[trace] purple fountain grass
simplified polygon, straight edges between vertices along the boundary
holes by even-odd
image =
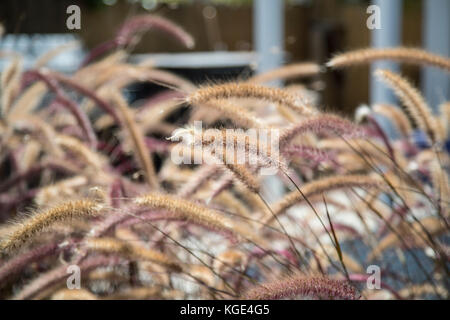
[[[53,256],[59,253],[62,248],[59,244],[55,243],[48,243],[35,248],[31,249],[8,260],[0,267],[0,286],[4,285],[8,282],[8,278],[15,276],[18,273],[22,272],[22,270],[31,264],[49,256]]]
[[[14,174],[6,180],[0,184],[0,192],[3,192],[14,187],[14,186],[22,181],[24,181],[42,173],[43,171],[48,170],[69,175],[73,173],[73,168],[64,164],[64,163],[57,161],[48,161],[42,163],[31,166],[28,170],[22,172],[18,172]]]
[[[146,31],[157,28],[189,47],[194,41],[185,31],[163,18],[144,15],[133,18],[120,27],[114,38],[91,51],[84,63],[95,62],[71,74],[63,74],[43,68],[23,72],[17,59],[6,68],[0,79],[4,116],[0,122],[0,265],[0,298],[30,299],[67,298],[109,299],[120,298],[170,298],[174,287],[185,299],[226,298],[269,299],[358,299],[360,285],[370,280],[364,269],[375,257],[383,267],[381,287],[391,292],[388,298],[410,297],[416,280],[425,276],[423,291],[442,299],[448,294],[443,275],[448,274],[448,171],[450,160],[446,147],[449,109],[444,102],[439,116],[431,113],[421,93],[402,77],[382,70],[376,73],[394,88],[414,120],[396,106],[375,105],[373,111],[391,120],[402,134],[392,140],[369,113],[356,113],[355,121],[326,111],[320,103],[325,87],[318,85],[321,76],[331,70],[318,64],[301,62],[275,69],[246,80],[241,78],[220,84],[198,85],[176,74],[156,68],[151,59],[136,63],[127,56]],[[449,59],[415,50],[397,48],[378,51],[370,49],[338,56],[328,64],[335,68],[387,58],[409,63],[447,68]],[[77,264],[83,273],[83,289],[75,295],[62,288],[68,276],[67,266]],[[414,146],[413,122],[437,143]],[[257,84],[276,79],[304,78],[308,81],[281,87],[262,86]],[[129,88],[137,83],[152,83],[152,88],[136,99]],[[37,63],[45,64],[60,50],[49,50]],[[391,263],[397,254],[401,260],[408,253],[408,265]],[[373,292],[362,290],[363,298],[379,297]],[[200,131],[191,123],[205,121]],[[185,143],[183,134],[189,135],[192,143]],[[362,244],[368,249],[368,255],[359,250]],[[174,161],[175,152],[185,161]],[[174,142],[181,135],[184,143]],[[394,280],[396,290],[388,286]]]
[[[66,279],[68,266],[66,265],[61,265],[41,275],[26,285],[11,298],[14,300],[21,300],[30,299],[51,286]],[[112,267],[120,265],[127,261],[116,257],[97,256],[93,256],[85,259],[80,263],[79,267],[82,272],[89,272],[89,271],[99,267]]]
[[[49,75],[58,81],[67,85],[75,90],[80,93],[91,99],[101,108],[110,115],[111,115],[117,124],[121,125],[121,120],[118,114],[114,108],[107,102],[103,99],[95,92],[86,87],[70,78],[59,73],[53,72]]]
[[[363,129],[354,124],[350,121],[338,116],[330,114],[320,114],[314,117],[306,119],[297,124],[293,125],[282,132],[280,136],[280,148],[282,149],[292,141],[296,136],[308,133],[313,133],[317,135],[324,134],[329,134],[341,136],[349,139],[352,138],[360,138],[367,137]]]
[[[85,59],[82,64],[82,68],[98,57],[109,51],[118,47],[128,45],[133,41],[136,34],[146,31],[152,28],[162,31],[170,35],[176,39],[186,47],[190,49],[194,47],[195,43],[194,39],[180,27],[168,20],[158,16],[146,14],[148,15],[136,16],[124,23],[119,29],[114,39],[104,43],[93,49]]]
[[[41,80],[47,85],[49,89],[55,93],[57,101],[71,112],[77,120],[82,129],[85,134],[87,139],[92,147],[95,148],[97,145],[97,138],[88,117],[79,106],[66,95],[60,87],[56,80],[52,79],[46,71],[31,70],[25,73],[23,77],[26,82],[36,80]]]
[[[245,293],[244,298],[251,300],[270,300],[288,298],[294,298],[297,296],[318,298],[339,299],[351,300],[358,299],[359,295],[354,287],[344,280],[336,280],[321,276],[312,276],[296,275],[287,277],[267,283],[261,285],[251,289]]]
[[[385,48],[381,49],[377,48],[360,49],[341,54],[336,56],[327,63],[327,66],[333,68],[338,68],[361,64],[369,63],[378,60],[394,60],[409,64],[428,65],[435,66],[447,71],[450,72],[450,59],[423,50],[419,48],[408,48],[399,47],[395,48]]]
[[[315,164],[318,164],[324,162],[335,162],[336,160],[334,152],[319,149],[312,146],[306,145],[293,144],[288,146],[283,149],[283,154],[289,158],[297,157],[303,159],[311,161]]]

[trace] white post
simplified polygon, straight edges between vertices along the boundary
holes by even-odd
[[[384,48],[400,46],[401,44],[402,24],[402,0],[373,0],[371,4],[376,5],[380,8],[380,13],[381,29],[372,29],[371,42],[373,48]],[[377,68],[388,69],[395,72],[399,72],[399,67],[398,63],[391,61],[377,61],[371,65],[370,84],[370,99],[372,104],[379,103],[395,103],[396,101],[392,91],[373,77],[373,73]]]
[[[258,55],[258,61],[257,72],[263,72],[277,67],[283,64],[284,40],[284,0],[253,0],[253,35],[254,49]]]
[[[257,54],[257,67],[256,72],[259,73],[279,67],[283,64],[284,54],[284,0],[253,0],[253,36],[254,50]],[[269,201],[274,201],[281,197],[283,192],[283,183],[276,176],[268,176],[264,179],[263,190],[264,197]],[[276,81],[270,84],[279,87],[282,82]]]
[[[424,7],[423,16],[423,35],[424,39],[423,44],[424,48],[429,51],[446,57],[450,57],[450,38],[449,34],[450,28],[450,0],[426,0],[422,2]],[[450,101],[450,79],[448,74],[436,68],[431,67],[427,67],[422,69],[422,86],[426,99],[429,104],[435,111],[440,103],[446,101]]]

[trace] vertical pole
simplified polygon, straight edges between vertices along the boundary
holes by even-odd
[[[402,0],[372,0],[372,5],[377,5],[380,9],[380,13],[381,29],[372,29],[371,42],[373,48],[382,48],[395,47],[401,45],[402,23]],[[373,78],[373,73],[377,68],[388,69],[395,72],[399,72],[399,67],[398,63],[391,61],[377,61],[371,65],[370,86],[371,103],[395,103],[396,100],[391,90],[385,86],[376,79]]]
[[[280,66],[283,62],[284,40],[284,0],[253,0],[253,38],[255,51],[257,52],[258,60],[257,72],[263,72]]]
[[[446,57],[450,57],[450,38],[449,34],[450,26],[450,0],[423,0],[423,45],[426,50]],[[429,104],[435,111],[441,102],[450,100],[450,80],[447,74],[441,70],[430,67],[425,67],[422,71],[422,88],[425,94],[425,98]]]
[[[284,52],[284,0],[253,0],[253,34],[254,50],[257,54],[257,67],[256,72],[261,73],[278,67],[283,64]],[[283,183],[275,176],[266,176],[263,185],[263,190],[264,196],[269,202],[274,201],[282,196],[283,192]],[[270,84],[276,86],[281,86],[281,81],[276,81]]]

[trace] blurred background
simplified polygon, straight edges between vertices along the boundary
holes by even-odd
[[[325,62],[337,52],[370,46],[389,47],[402,45],[423,48],[445,56],[450,56],[450,1],[444,0],[210,0],[1,0],[0,5],[0,21],[3,25],[5,34],[0,41],[0,50],[16,50],[25,55],[29,63],[51,48],[74,40],[79,41],[80,47],[63,54],[53,61],[51,67],[64,72],[74,71],[80,64],[85,54],[95,46],[112,38],[120,25],[131,16],[144,13],[152,13],[166,17],[180,25],[196,39],[196,47],[187,52],[181,45],[159,33],[150,31],[134,49],[132,59],[138,60],[152,54],[158,67],[171,70],[198,82],[247,76],[252,73],[268,70],[283,64],[304,61]],[[370,81],[370,67],[361,67],[325,74],[319,79],[308,79],[306,85],[324,89],[321,103],[326,108],[350,114],[359,104],[373,102],[390,102],[394,99],[384,85]],[[401,71],[423,89],[431,105],[435,107],[441,102],[450,99],[450,83],[448,77],[433,69],[421,70],[415,67],[404,67]],[[81,9],[81,30],[68,30],[66,26],[67,6],[77,4]],[[371,4],[379,5],[382,29],[369,30],[366,23],[370,15],[367,10]],[[399,68],[395,63],[380,62],[392,70]]]

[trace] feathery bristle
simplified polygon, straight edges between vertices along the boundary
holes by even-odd
[[[394,60],[409,64],[430,65],[438,67],[447,71],[450,71],[450,59],[424,51],[425,50],[414,48],[403,48],[400,47],[396,48],[389,48],[377,49],[375,48],[363,49],[347,52],[336,56],[330,60],[327,64],[328,67],[337,68],[360,64],[365,63],[369,63],[378,60]]]
[[[289,108],[302,115],[311,115],[316,112],[311,107],[307,106],[301,101],[301,97],[292,94],[282,89],[266,87],[248,83],[227,83],[225,84],[201,88],[190,94],[186,99],[187,102],[191,104],[199,104],[206,103],[213,100],[220,100],[236,98],[241,99],[257,99],[267,101],[273,103],[284,105]]]
[[[149,155],[149,153],[146,149],[143,136],[136,124],[130,112],[126,102],[124,98],[116,91],[111,92],[112,97],[116,103],[122,115],[131,138],[135,147],[135,151],[142,167],[145,173],[146,178],[148,183],[153,189],[157,189],[159,184],[156,177],[155,170],[152,160]]]
[[[281,148],[287,145],[295,136],[307,133],[322,134],[327,133],[350,138],[359,138],[364,136],[364,132],[353,123],[350,121],[338,116],[330,114],[320,114],[318,116],[306,119],[298,124],[292,126],[281,133],[280,138],[280,144]]]
[[[174,213],[177,217],[191,221],[219,230],[234,234],[233,226],[232,222],[225,218],[218,212],[196,203],[170,195],[156,194],[150,194],[133,199],[134,202],[139,205],[149,208],[158,209],[164,209]]]
[[[444,141],[445,133],[439,122],[434,118],[430,111],[429,107],[420,93],[405,79],[401,76],[387,70],[376,70],[375,75],[392,87],[394,91],[400,98],[410,114],[416,122],[417,124],[423,131],[431,136],[430,138],[435,142],[440,142]]]
[[[373,106],[373,110],[377,113],[382,115],[389,119],[389,120],[394,122],[399,131],[406,137],[410,137],[413,131],[410,123],[408,119],[405,114],[401,110],[401,109],[397,107],[392,105],[381,104],[377,104]]]
[[[320,66],[314,63],[297,63],[289,65],[277,68],[264,73],[259,74],[248,79],[247,82],[252,83],[261,83],[268,82],[274,80],[281,79],[286,80],[294,78],[305,77],[314,75],[318,74],[321,70]]]
[[[11,234],[6,239],[1,242],[0,247],[1,251],[8,252],[19,249],[23,245],[55,223],[69,221],[75,218],[81,218],[93,216],[97,214],[102,210],[103,206],[102,204],[91,200],[83,199],[84,200],[71,201],[41,212],[36,212],[26,219],[17,224]]]

